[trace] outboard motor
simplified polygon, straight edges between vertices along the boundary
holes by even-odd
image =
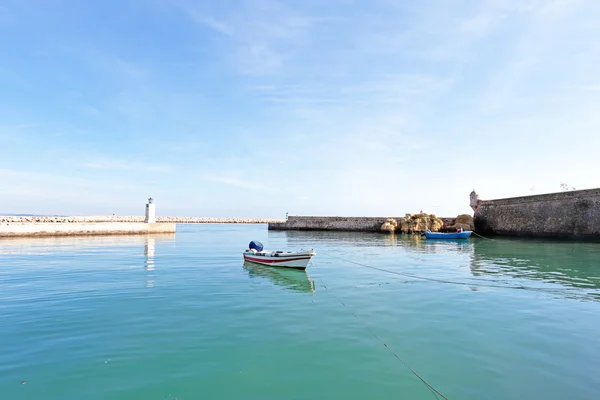
[[[257,252],[261,252],[263,249],[263,245],[261,242],[257,241],[251,241],[249,245],[249,249],[253,249],[257,251]]]

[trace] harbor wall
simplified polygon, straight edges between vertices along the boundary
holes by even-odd
[[[390,218],[400,220],[405,217],[332,217],[310,216],[289,216],[288,220],[284,222],[273,222],[268,224],[268,230],[310,230],[333,231],[366,232],[381,232],[381,226]],[[456,218],[440,218],[444,223],[445,226],[453,225]]]
[[[29,237],[52,236],[72,236],[95,235],[120,235],[167,233],[176,233],[176,224],[169,223],[117,222],[74,223],[60,223],[42,222],[40,223],[0,223],[0,237]]]
[[[111,216],[13,216],[0,216],[0,223],[91,223],[108,222],[131,223],[141,223],[145,221],[145,216],[116,216]],[[187,224],[202,223],[217,223],[250,224],[264,224],[272,222],[281,222],[281,219],[251,218],[219,218],[197,217],[180,217],[156,216],[156,223],[183,223]]]
[[[591,189],[589,190],[567,191],[563,192],[492,200],[478,200],[474,215],[474,224],[476,232],[485,235],[541,237],[572,238],[600,238],[600,189]]]

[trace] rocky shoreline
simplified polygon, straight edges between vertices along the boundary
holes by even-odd
[[[130,223],[137,222],[144,222],[144,216],[78,216],[62,217],[40,216],[0,216],[0,223],[10,224],[29,223],[93,223],[116,222]],[[285,221],[279,219],[233,218],[215,218],[193,217],[156,217],[156,222],[161,223],[198,224],[216,223],[221,224],[265,224]]]

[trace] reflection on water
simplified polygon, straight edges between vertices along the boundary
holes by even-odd
[[[144,248],[145,262],[144,269],[147,271],[154,271],[154,267],[155,247],[156,238],[152,237],[147,237],[146,242]],[[147,277],[145,283],[145,287],[150,288],[154,287],[153,274]]]
[[[483,276],[496,277],[500,276],[525,279],[540,280],[550,283],[585,289],[600,289],[600,245],[588,242],[559,242],[544,240],[499,238],[492,240],[477,240],[474,247],[474,252],[471,264],[471,270],[474,276]]]
[[[573,298],[574,289],[582,289],[578,298],[592,298],[600,301],[600,244],[592,242],[584,242],[497,238],[489,240],[479,238],[459,239],[427,239],[419,235],[395,235],[371,233],[319,231],[288,231],[286,232],[271,232],[269,237],[273,239],[282,238],[289,247],[314,247],[318,254],[326,255],[329,248],[336,248],[335,254],[369,261],[369,257],[381,257],[380,247],[397,248],[399,253],[395,264],[407,259],[424,266],[432,264],[432,256],[447,266],[446,272],[466,267],[477,282],[488,281],[495,284],[530,286],[539,287],[540,283],[553,288],[566,288],[564,296]],[[431,269],[427,268],[422,271],[422,275],[431,278],[438,278],[439,271],[432,275]],[[455,265],[448,264],[452,259]]]
[[[155,240],[157,240],[153,237],[148,237],[147,239],[146,237],[146,242],[144,248],[144,254],[146,258],[145,267],[143,267],[147,270],[154,270],[154,266],[155,246]]]
[[[383,240],[387,235],[376,233],[353,232],[333,231],[268,231],[269,238],[278,238],[282,236],[285,238],[290,247],[312,247],[316,242],[326,247],[328,243],[345,246],[359,246],[363,244],[375,245]]]
[[[307,275],[306,271],[285,268],[265,266],[246,261],[244,261],[243,267],[251,278],[266,278],[276,285],[281,286],[293,291],[303,292],[307,292],[311,293],[315,292],[315,286],[313,280]]]
[[[447,253],[448,251],[467,252],[472,252],[474,244],[473,240],[447,239],[432,240],[417,234],[401,234],[397,235],[391,234],[378,233],[323,231],[270,231],[269,238],[285,237],[287,244],[290,248],[307,247],[326,247],[329,245],[355,247],[402,247],[413,252],[426,253]],[[316,241],[319,245],[314,245]]]
[[[140,235],[123,235],[57,236],[52,237],[0,238],[0,254],[28,255],[38,254],[53,253],[57,251],[72,250],[90,249],[102,247],[124,247],[145,246],[149,238],[155,241],[164,242],[175,241],[175,233],[166,233],[164,234]]]
[[[103,253],[108,248],[139,248],[141,253],[142,246],[144,256],[143,267],[146,272],[145,287],[154,287],[155,256],[157,243],[171,242],[175,240],[175,233],[165,234],[137,235],[91,236],[67,236],[24,238],[0,238],[0,255],[14,257],[31,256],[29,255],[44,256],[59,254],[76,254]]]

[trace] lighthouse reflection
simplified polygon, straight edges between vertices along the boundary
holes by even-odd
[[[144,252],[145,258],[146,256],[144,269],[150,271],[154,270],[155,247],[155,238],[149,237],[145,240]]]
[[[147,271],[154,271],[155,265],[155,238],[147,237],[145,240],[144,250],[145,260],[144,269]],[[145,287],[150,288],[154,287],[154,283],[153,274],[150,274],[145,281]]]

